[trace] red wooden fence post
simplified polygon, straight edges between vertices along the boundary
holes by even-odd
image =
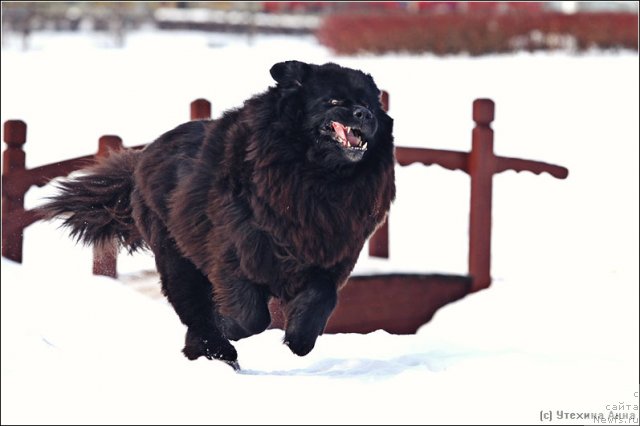
[[[193,101],[190,105],[190,116],[191,120],[207,119],[211,118],[211,104],[207,99],[200,98]]]
[[[20,225],[17,215],[24,209],[24,196],[25,192],[11,195],[4,189],[5,184],[3,181],[2,202],[2,256],[17,262],[22,262],[23,232],[25,227]],[[3,152],[3,177],[25,170],[25,160],[26,156],[22,147],[26,142],[26,132],[27,128],[26,123],[20,120],[9,120],[4,123],[4,141],[7,145],[7,149]]]
[[[104,244],[100,250],[94,246],[93,251],[93,274],[107,276],[115,278],[117,275],[117,259],[118,247],[114,240]],[[115,152],[123,149],[123,144],[120,137],[111,135],[100,136],[98,151],[96,155],[96,160],[103,158],[108,157],[112,151]]]
[[[384,222],[383,222],[369,239],[369,255],[373,257],[389,258],[389,234],[388,215]],[[380,98],[383,110],[388,112],[389,106],[389,94],[385,91],[381,91],[381,95]]]
[[[380,94],[380,100],[382,105],[382,109],[386,112],[388,112],[389,108],[389,94],[387,91],[383,90],[382,90]]]
[[[471,179],[471,190],[469,228],[469,275],[473,278],[472,291],[477,291],[488,287],[491,282],[490,266],[491,250],[492,180],[495,169],[495,158],[493,150],[493,131],[490,126],[494,118],[494,102],[489,99],[476,99],[473,103],[473,119],[476,124],[472,132],[472,149],[469,155],[468,169]]]

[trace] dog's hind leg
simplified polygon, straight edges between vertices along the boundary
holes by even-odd
[[[210,359],[219,359],[225,361],[237,369],[237,351],[224,336],[219,326],[220,319],[216,312],[212,297],[213,288],[206,276],[201,273],[191,261],[182,256],[159,217],[144,204],[138,194],[134,191],[135,214],[137,225],[154,254],[157,268],[160,274],[163,292],[173,307],[180,320],[188,327],[183,352],[186,357],[192,360],[204,356]]]
[[[174,308],[181,320],[188,328],[183,352],[186,357],[192,360],[204,356],[210,359],[218,359],[231,362],[237,360],[237,353],[235,349],[223,335],[219,327],[219,320],[213,303],[212,286],[208,280],[191,262],[180,255],[172,240],[167,239],[166,243],[161,245],[156,253],[156,264],[161,277],[163,291]]]

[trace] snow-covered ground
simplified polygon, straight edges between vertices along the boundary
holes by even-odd
[[[6,37],[2,54],[1,120],[20,118],[28,123],[27,167],[95,152],[99,135],[118,134],[128,146],[146,143],[188,118],[188,103],[201,96],[213,101],[214,116],[272,84],[268,71],[273,63],[292,58],[321,64],[329,60],[368,71],[390,95],[397,145],[469,150],[472,100],[488,96],[496,101],[496,153],[560,164],[570,169],[568,180],[509,172],[494,177],[492,287],[444,308],[414,336],[398,336],[380,332],[321,336],[312,354],[299,359],[280,343],[284,332],[272,330],[236,343],[243,372],[237,374],[224,365],[202,359],[190,363],[180,353],[185,329],[165,301],[136,292],[130,282],[154,269],[151,256],[119,256],[120,281],[91,276],[91,249],[76,246],[51,223],[38,223],[26,229],[23,265],[2,259],[2,367],[1,371],[2,423],[179,423],[183,424],[450,423],[506,424],[539,423],[550,413],[554,424],[594,423],[586,414],[634,414],[638,423],[638,144],[638,55],[634,53],[592,53],[583,57],[560,53],[473,58],[395,55],[338,58],[309,38],[255,37],[250,45],[244,37],[196,33],[130,33],[125,49],[112,48],[108,38],[34,33],[29,51],[21,51],[19,40]],[[391,259],[385,263],[361,257],[357,271],[396,270],[466,273],[468,178],[464,173],[414,166],[398,169],[398,197],[391,214]],[[46,187],[28,192],[26,205],[33,208],[51,189]]]

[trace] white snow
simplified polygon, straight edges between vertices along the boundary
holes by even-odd
[[[165,300],[142,295],[130,282],[154,269],[151,255],[119,256],[120,280],[91,276],[91,249],[76,246],[52,223],[37,223],[26,229],[22,266],[2,258],[2,353],[1,384],[2,424],[132,424],[149,423],[212,424],[429,423],[540,424],[541,413],[552,412],[555,424],[592,424],[594,419],[557,419],[558,413],[610,413],[612,404],[638,416],[638,56],[635,52],[599,53],[577,56],[564,53],[506,55],[477,58],[394,55],[337,58],[310,38],[256,37],[250,40],[239,36],[193,33],[147,31],[128,35],[125,49],[112,48],[110,38],[36,32],[29,51],[21,51],[19,40],[7,35],[2,53],[2,120],[20,118],[28,123],[27,167],[95,152],[101,134],[118,134],[128,146],[148,142],[188,118],[188,103],[201,96],[213,101],[214,117],[270,85],[269,67],[280,60],[297,59],[321,64],[330,60],[368,71],[390,95],[397,145],[463,150],[470,149],[472,100],[488,96],[496,102],[495,153],[555,163],[570,168],[568,180],[508,171],[494,177],[492,287],[441,309],[416,335],[399,336],[386,333],[323,335],[309,356],[298,358],[281,343],[283,331],[271,330],[236,343],[243,372],[236,374],[227,365],[202,359],[190,363],[181,354],[185,328]],[[466,272],[468,196],[468,177],[462,173],[414,165],[398,169],[398,197],[391,214],[391,260],[380,261],[361,256],[357,272],[394,271]],[[26,207],[35,207],[52,188],[34,188],[27,194]]]

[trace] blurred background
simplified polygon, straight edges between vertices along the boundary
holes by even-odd
[[[32,38],[42,31],[65,31],[109,34],[114,47],[126,45],[127,34],[143,28],[170,30],[180,29],[240,33],[250,36],[257,34],[314,34],[322,44],[340,53],[348,53],[405,51],[413,53],[430,52],[441,55],[467,52],[472,55],[523,50],[569,49],[582,51],[595,48],[637,49],[637,2],[612,1],[592,2],[361,2],[296,2],[2,2],[2,46],[18,43],[23,49],[30,49]]]

